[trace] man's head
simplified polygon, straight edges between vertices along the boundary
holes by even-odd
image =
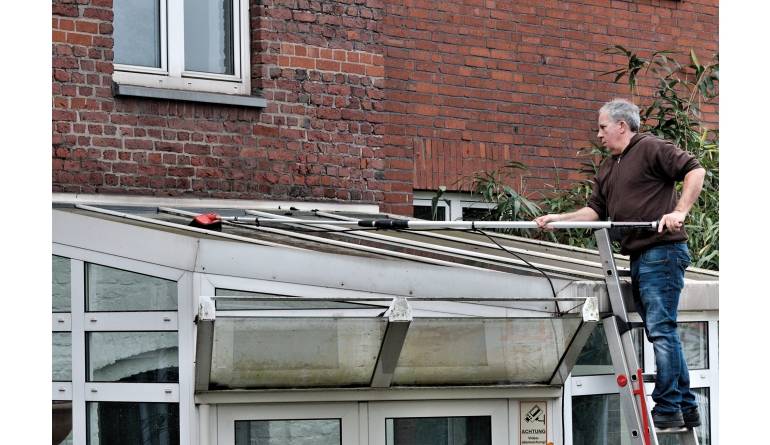
[[[621,154],[639,128],[640,122],[639,109],[636,105],[624,99],[614,99],[602,106],[599,111],[599,115],[598,124],[599,128],[597,136],[605,147],[609,149],[613,155]]]

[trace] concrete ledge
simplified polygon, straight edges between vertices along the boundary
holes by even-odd
[[[192,91],[147,87],[113,83],[113,94],[116,96],[139,97],[176,100],[192,102],[232,105],[257,108],[262,108],[266,107],[266,99],[259,97],[228,94]]]

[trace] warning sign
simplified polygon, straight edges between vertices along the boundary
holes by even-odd
[[[543,401],[520,401],[520,445],[547,445],[546,402]]]

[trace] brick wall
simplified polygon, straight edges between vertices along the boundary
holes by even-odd
[[[407,152],[414,152],[414,189],[435,189],[444,184],[450,191],[459,188],[458,180],[480,169],[495,169],[514,159],[530,166],[524,177],[526,189],[531,192],[550,190],[549,185],[567,186],[580,177],[575,153],[582,147],[589,147],[595,132],[596,110],[606,101],[617,96],[629,97],[627,85],[611,83],[613,76],[600,76],[626,62],[622,57],[603,54],[605,48],[618,44],[648,57],[655,50],[674,49],[688,53],[692,47],[705,61],[718,50],[718,9],[716,0],[667,1],[663,0],[607,1],[603,0],[525,1],[457,0],[449,1],[407,0],[388,2],[384,18],[386,78],[385,110],[390,113],[390,133],[399,135]],[[706,109],[708,120],[716,124],[715,106]],[[649,94],[651,82],[641,82],[640,94]]]
[[[252,85],[269,101],[265,109],[152,99],[113,97],[111,90],[112,60],[112,0],[55,0],[53,4],[53,191],[65,192],[217,197],[222,198],[325,199],[365,202],[407,202],[406,193],[411,192],[411,176],[395,180],[386,177],[387,155],[383,149],[382,118],[378,108],[383,97],[384,65],[377,28],[382,17],[382,1],[322,1],[271,0],[251,2],[252,54]],[[393,191],[402,198],[392,198]]]
[[[411,213],[412,189],[434,189],[442,184],[454,188],[460,176],[518,159],[531,167],[525,175],[527,191],[547,190],[559,171],[562,187],[577,178],[575,150],[586,146],[594,131],[596,107],[616,95],[626,95],[626,88],[598,75],[615,67],[623,59],[602,54],[603,48],[617,43],[645,54],[657,49],[693,48],[705,59],[717,50],[717,0],[560,1],[424,0],[251,0],[252,84],[268,101],[265,109],[140,98],[113,97],[112,91],[112,0],[54,0],[53,5],[52,40],[53,191],[211,197],[221,198],[338,200],[381,204],[386,212]],[[716,123],[715,107],[708,116]]]

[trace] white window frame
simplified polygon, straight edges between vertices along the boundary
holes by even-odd
[[[462,212],[464,208],[484,208],[489,209],[494,208],[495,204],[482,201],[480,195],[460,192],[448,192],[441,195],[438,202],[438,206],[447,209],[445,213],[445,221],[462,221]],[[426,191],[414,191],[413,205],[428,206],[432,206],[432,200],[436,192]]]
[[[188,71],[184,70],[184,0],[158,0],[160,4],[160,20],[161,68],[156,68],[119,64],[114,64],[113,80],[120,84],[169,89],[243,95],[250,95],[251,82],[249,8],[249,2],[245,0],[232,0],[234,13],[233,24],[234,64],[234,75],[227,75]]]
[[[341,433],[341,445],[359,445],[359,415],[358,402],[329,402],[327,403],[292,403],[249,405],[220,405],[217,409],[217,445],[235,445],[234,424],[236,420],[302,420],[325,419],[340,419]]]
[[[193,400],[193,362],[194,336],[192,320],[194,314],[192,273],[169,267],[53,243],[53,254],[70,258],[71,288],[71,313],[52,313],[52,332],[72,331],[72,382],[52,382],[52,400],[72,400],[72,436],[74,445],[84,445],[87,440],[87,402],[129,402],[174,403],[179,405],[179,424],[180,443],[197,444],[197,436],[192,429],[195,424],[195,408]],[[86,347],[87,333],[101,331],[178,331],[179,383],[141,383],[87,382]],[[103,266],[175,281],[177,285],[177,311],[123,312],[86,312],[86,263],[93,263]]]

